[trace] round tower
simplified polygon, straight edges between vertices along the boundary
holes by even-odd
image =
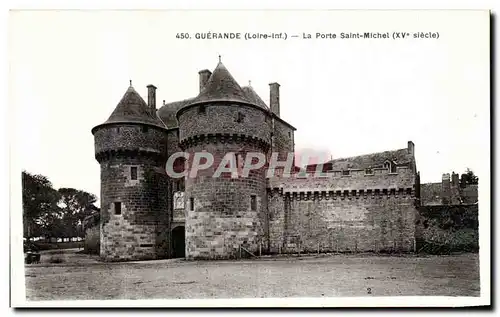
[[[248,153],[259,153],[265,156],[270,147],[271,125],[269,110],[263,102],[256,102],[258,97],[252,89],[245,91],[241,88],[220,61],[216,68],[197,97],[178,111],[176,115],[179,125],[179,139],[181,148],[189,155],[188,174],[185,181],[186,247],[186,259],[213,259],[238,257],[240,247],[251,252],[256,252],[265,235],[267,203],[265,168],[250,170],[249,176],[231,174],[227,172],[217,175],[220,162],[232,155],[239,166],[249,159]],[[205,151],[213,155],[214,161],[209,168],[197,170],[195,175],[192,168],[194,154]]]
[[[141,260],[162,258],[168,256],[168,232],[169,218],[167,214],[167,179],[165,169],[165,163],[167,158],[166,147],[166,127],[156,114],[155,97],[155,86],[148,86],[148,105],[131,85],[107,121],[91,129],[95,140],[95,158],[100,163],[101,177],[100,255],[103,260],[110,261]]]

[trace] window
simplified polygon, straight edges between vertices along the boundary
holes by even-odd
[[[137,167],[133,166],[132,166],[130,170],[131,176],[131,180],[137,180]]]
[[[192,196],[190,199],[190,211],[194,211],[194,199]]]
[[[114,209],[115,215],[121,215],[121,202],[115,202],[114,205]]]
[[[147,131],[148,133],[148,126],[142,126],[142,132],[146,133]]]
[[[373,171],[372,168],[366,168],[365,170],[365,174],[368,175],[373,175]]]
[[[251,211],[256,211],[257,209],[257,204],[256,195],[251,195],[250,200]]]
[[[387,195],[387,191],[388,193],[387,189],[383,189],[382,191],[383,195]]]
[[[205,114],[206,112],[206,107],[205,105],[201,105],[200,107],[199,105],[198,112],[200,114]]]
[[[291,138],[291,132],[288,132],[288,137]]]
[[[116,129],[117,134],[118,133],[120,133],[120,128],[118,126]]]
[[[343,176],[349,176],[350,175],[350,171],[348,170],[343,170],[342,173]]]
[[[236,120],[236,122],[240,123],[243,122],[245,115],[240,112],[238,112]]]
[[[390,172],[392,173],[396,173],[397,171],[396,166],[397,165],[393,163],[392,165],[391,163]]]
[[[390,188],[390,193],[391,195],[395,195],[396,193],[396,189],[392,188],[391,190]]]
[[[351,192],[351,196],[355,197],[356,195],[356,190],[352,190]]]

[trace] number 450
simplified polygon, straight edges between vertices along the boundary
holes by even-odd
[[[177,33],[176,38],[179,39],[188,39],[190,37],[188,33]]]

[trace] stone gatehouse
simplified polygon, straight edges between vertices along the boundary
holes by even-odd
[[[294,136],[296,129],[280,115],[280,84],[271,82],[269,105],[249,86],[241,87],[220,61],[214,71],[205,70],[199,71],[199,94],[192,98],[164,104],[157,110],[155,86],[149,84],[147,103],[131,85],[107,121],[91,129],[95,139],[95,157],[101,168],[100,256],[106,261],[117,261],[182,257],[189,259],[220,259],[237,257],[241,246],[250,252],[272,253],[302,251],[340,252],[381,251],[411,252],[415,250],[415,222],[419,200],[419,177],[415,160],[415,145],[410,140],[404,148],[348,158],[332,160],[321,165],[322,175],[316,177],[309,173],[276,174],[270,178],[266,177],[266,165],[243,178],[213,177],[214,168],[200,170],[196,177],[172,178],[164,171],[168,158],[175,152],[193,153],[207,150],[213,155],[215,163],[220,162],[226,152],[234,152],[243,158],[248,152],[261,153],[268,157],[275,152],[282,161],[295,150]],[[180,159],[175,161],[175,168],[179,171],[190,168],[190,162]],[[316,164],[306,168],[310,172],[316,169]]]

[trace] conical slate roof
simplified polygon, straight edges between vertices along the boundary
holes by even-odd
[[[250,102],[258,106],[267,110],[269,109],[267,105],[265,103],[255,91],[251,86],[244,86],[246,87],[242,87],[242,89],[244,92],[248,100],[252,101]]]
[[[156,113],[152,114],[147,104],[144,100],[135,90],[132,86],[130,86],[106,122],[98,126],[115,123],[139,123],[151,125],[163,128],[166,128],[165,124],[160,120]]]
[[[194,104],[218,101],[229,101],[253,104],[247,97],[243,90],[221,62],[219,62],[202,91],[200,93],[190,104]]]

